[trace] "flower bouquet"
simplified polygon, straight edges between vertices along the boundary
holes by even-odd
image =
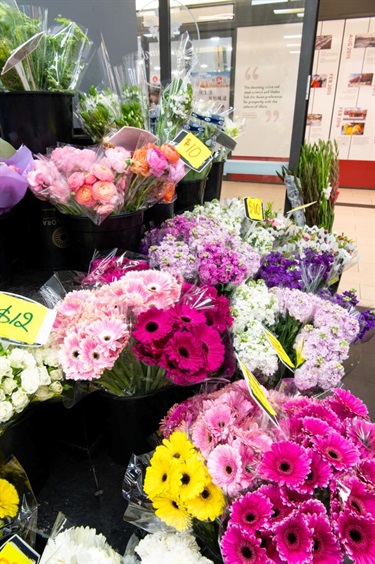
[[[1,185],[0,198],[0,215],[7,213],[23,198],[26,192],[28,185],[26,177],[28,170],[33,166],[33,160],[31,151],[23,145],[16,151],[11,148],[13,155],[8,158],[0,157],[0,181]]]
[[[14,51],[27,41],[35,39],[38,34],[43,33],[38,44],[37,40],[33,49],[20,61],[15,65],[9,65],[9,69],[0,77],[3,88],[12,91],[71,91],[75,89],[91,57],[93,44],[87,36],[87,31],[83,29],[77,24],[60,16],[54,19],[54,24],[47,29],[47,10],[32,8],[28,11],[27,7],[18,8],[16,2],[11,1],[7,2],[1,1],[0,6],[1,53],[0,62],[1,71]]]
[[[146,235],[141,246],[142,252],[147,253],[149,258],[151,267],[156,267],[168,272],[181,274],[188,282],[196,281],[216,286],[221,290],[226,290],[230,291],[244,280],[256,274],[260,265],[260,256],[251,246],[241,240],[236,234],[231,231],[224,229],[220,221],[214,218],[194,217],[186,217],[182,215],[166,221],[161,227],[150,230]]]
[[[130,213],[147,207],[164,198],[172,197],[175,183],[185,174],[184,166],[176,150],[169,145],[158,146],[148,143],[143,145],[140,139],[140,146],[132,154],[121,147],[107,147],[103,152],[90,148],[80,149],[72,146],[56,147],[49,156],[38,155],[34,163],[34,170],[30,171],[27,176],[30,188],[39,199],[48,201],[64,214],[80,216],[87,216],[98,226],[107,216],[122,213]]]
[[[244,381],[238,381],[215,393],[198,395],[171,409],[161,427],[166,445],[177,434],[188,435],[195,448],[202,455],[214,485],[226,495],[226,509],[221,521],[220,550],[225,564],[258,562],[264,564],[293,562],[303,564],[316,564],[325,562],[341,564],[347,557],[358,563],[370,564],[375,558],[374,479],[374,424],[370,423],[365,405],[349,392],[342,389],[333,389],[333,395],[321,401],[312,398],[300,397],[291,398],[283,394],[272,392],[268,393],[268,400],[277,413],[277,425],[271,423],[264,411],[258,407],[250,395]],[[185,518],[184,508],[157,505],[156,509],[177,529]],[[174,468],[167,469],[168,459],[158,458],[158,473],[150,466],[147,471],[149,477],[145,491],[150,492],[151,475],[154,485],[162,484],[163,468],[169,478]]]

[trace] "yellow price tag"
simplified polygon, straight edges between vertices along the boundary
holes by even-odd
[[[26,344],[44,344],[47,340],[55,318],[55,312],[36,302],[8,293],[4,292],[0,294],[0,337]]]
[[[175,148],[187,165],[197,171],[202,170],[212,158],[212,154],[209,148],[190,132],[183,131],[173,140],[178,143]]]
[[[29,558],[16,546],[10,541],[6,544],[0,550],[0,564],[34,564],[36,560],[33,560]]]
[[[339,283],[339,278],[337,277],[333,277],[335,278],[332,278],[329,284],[330,286],[336,284],[338,281]]]
[[[262,200],[258,198],[246,197],[244,199],[246,216],[255,221],[260,221],[264,220],[264,211],[263,204]]]
[[[293,369],[295,367],[293,363],[283,347],[279,341],[270,331],[265,328],[263,328],[264,331],[269,341],[275,350],[278,356],[283,363]]]
[[[244,376],[246,382],[248,386],[249,391],[251,395],[257,403],[267,414],[273,422],[277,424],[277,420],[276,419],[277,413],[269,402],[263,389],[255,377],[248,369],[244,363],[237,357],[240,365],[241,370]]]

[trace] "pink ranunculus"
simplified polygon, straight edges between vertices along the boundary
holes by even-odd
[[[99,181],[92,185],[92,195],[99,203],[103,204],[112,203],[113,199],[117,192],[116,186],[111,182],[103,181]]]
[[[184,164],[182,160],[181,159],[175,164],[170,164],[169,169],[169,174],[167,180],[167,181],[171,181],[175,183],[176,185],[186,174],[186,172]]]
[[[116,208],[117,207],[112,204],[104,204],[96,207],[95,210],[97,214],[105,218],[115,211]]]
[[[93,207],[96,203],[96,199],[93,197],[92,192],[92,186],[87,184],[84,184],[84,185],[80,187],[74,195],[76,202],[80,205],[82,205],[88,207]]]
[[[147,150],[147,161],[149,165],[151,174],[158,178],[164,173],[168,166],[168,161],[164,154],[157,148],[152,148]]]
[[[92,165],[90,172],[96,176],[99,181],[109,182],[113,182],[114,178],[114,174],[112,170],[106,166],[99,163],[96,163]]]
[[[68,181],[69,186],[71,190],[76,191],[84,184],[85,184],[85,178],[83,173],[79,172],[76,172],[69,176]]]
[[[50,193],[53,203],[60,204],[66,204],[69,200],[71,196],[71,192],[68,184],[65,179],[61,178],[54,181],[52,187],[51,185]]]
[[[109,162],[115,171],[119,173],[124,173],[127,169],[129,165],[125,161],[131,157],[131,153],[122,147],[115,147],[106,149],[105,154]]]
[[[97,177],[93,174],[90,172],[86,174],[85,173],[84,178],[85,184],[89,184],[91,185],[97,182]]]

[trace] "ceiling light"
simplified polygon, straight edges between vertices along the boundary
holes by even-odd
[[[208,65],[206,64],[201,64],[200,67],[203,68],[208,68]]]
[[[300,54],[300,50],[293,50],[288,52],[291,54]]]
[[[216,36],[212,36],[214,37],[210,37],[211,42],[212,41],[216,41],[215,42],[220,40],[220,37]]]
[[[275,9],[273,10],[274,14],[278,15],[283,14],[295,14],[302,13],[304,12],[304,8],[294,8],[290,9]]]
[[[283,3],[286,1],[284,0],[252,0],[251,4],[253,5],[251,6],[262,5],[278,3]]]
[[[287,35],[283,36],[285,40],[286,39],[301,39],[302,37],[302,35],[300,34],[296,35]]]

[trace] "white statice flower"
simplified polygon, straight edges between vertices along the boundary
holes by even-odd
[[[11,402],[9,401],[0,401],[0,424],[9,421],[10,418],[14,415],[15,411]]]
[[[157,532],[146,536],[138,545],[135,550],[141,559],[141,564],[212,564],[212,561],[200,554],[199,547],[194,536],[188,533],[177,533]]]
[[[23,349],[16,348],[12,349],[8,358],[12,368],[20,369],[33,368],[36,366],[36,361],[33,355],[27,351]]]
[[[251,222],[249,219],[246,223],[246,220],[243,225],[242,236],[245,241],[249,244],[262,256],[269,254],[273,250],[274,244],[274,236],[272,231],[265,229],[263,225],[257,222]]]
[[[11,395],[11,399],[14,409],[16,413],[21,413],[29,403],[29,398],[27,394],[23,391],[21,390],[17,390]]]
[[[21,387],[24,392],[30,395],[36,392],[40,384],[40,374],[38,368],[29,368],[24,370],[20,373],[21,383]]]
[[[12,376],[12,368],[10,362],[8,358],[3,356],[0,356],[0,381],[2,380],[1,379],[7,376]]]
[[[233,338],[233,346],[242,361],[251,372],[258,370],[262,372],[265,376],[270,376],[274,374],[278,368],[278,357],[274,349],[270,343],[263,330],[262,324],[257,319],[249,322],[243,332],[239,331],[235,332]]]
[[[232,301],[231,312],[234,318],[233,327],[233,333],[244,331],[248,323],[253,320],[263,323],[269,327],[273,325],[279,312],[278,307],[278,302],[277,297],[270,293],[263,279],[256,281],[250,280],[241,284],[236,290],[233,296]]]
[[[111,548],[103,534],[97,534],[95,529],[87,527],[75,527],[59,533],[54,539],[50,539],[41,557],[40,564],[122,564],[123,560],[121,556]]]
[[[11,377],[8,377],[4,378],[1,385],[2,389],[6,395],[11,395],[14,390],[18,388],[17,382]]]

